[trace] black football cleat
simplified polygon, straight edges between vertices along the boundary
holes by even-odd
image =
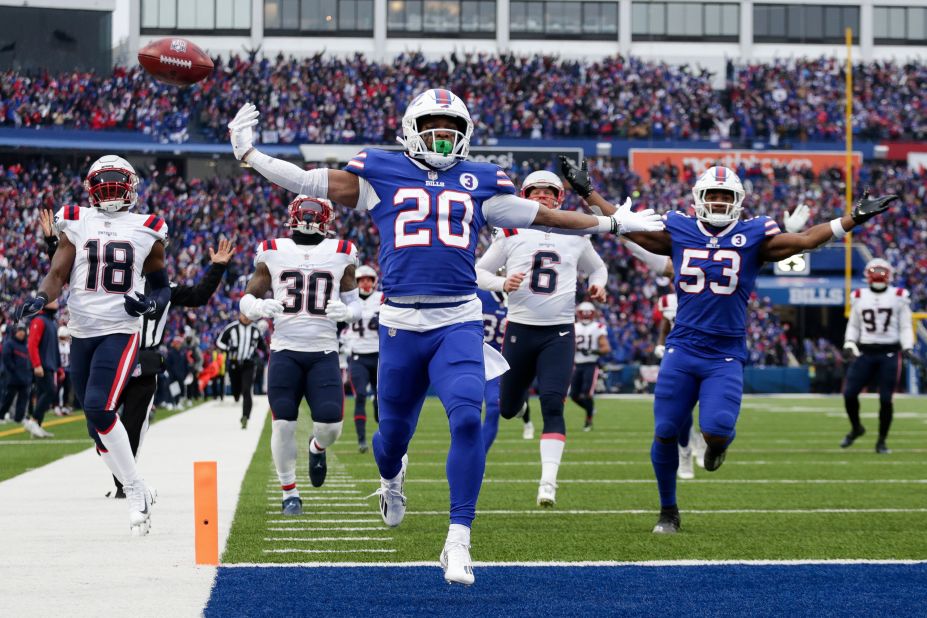
[[[311,483],[314,487],[321,487],[325,481],[327,473],[327,468],[326,455],[325,451],[318,454],[312,453],[310,449],[309,456],[309,475]]]
[[[875,446],[875,452],[878,454],[891,454],[892,451],[888,448],[884,440],[879,439]]]
[[[358,442],[358,452],[362,454],[367,453],[369,449],[368,445],[365,441],[362,441]]]
[[[721,450],[719,451],[714,449],[711,444],[708,444],[705,451],[704,458],[704,469],[707,471],[715,471],[719,469],[723,463],[726,457],[726,449]]]
[[[857,438],[862,437],[865,433],[865,428],[861,426],[857,429],[852,429],[844,438],[840,444],[840,448],[847,448],[853,444]]]
[[[652,531],[655,534],[674,534],[678,532],[681,526],[681,520],[679,511],[677,506],[662,507],[658,521]]]

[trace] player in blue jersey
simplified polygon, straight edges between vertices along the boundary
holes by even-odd
[[[251,103],[242,107],[229,126],[234,155],[273,182],[296,193],[328,199],[343,206],[368,211],[380,232],[379,261],[385,302],[380,312],[379,428],[373,439],[373,451],[381,475],[380,508],[385,524],[395,527],[402,521],[407,503],[403,491],[408,449],[429,386],[433,387],[443,404],[449,420],[451,439],[446,468],[450,490],[450,528],[441,558],[446,581],[467,584],[474,582],[469,552],[470,532],[486,460],[481,435],[481,412],[485,378],[501,374],[506,366],[492,350],[484,354],[481,305],[476,295],[475,253],[479,230],[486,225],[511,228],[528,227],[567,229],[578,234],[662,230],[661,218],[651,212],[632,213],[629,205],[610,217],[540,208],[536,202],[516,196],[514,184],[497,165],[467,161],[473,125],[465,103],[448,90],[432,89],[415,96],[402,119],[404,151],[366,149],[351,159],[344,170],[319,169],[308,171],[262,153],[253,147],[253,130],[259,114]]]
[[[725,167],[711,167],[700,176],[693,188],[695,217],[675,211],[665,214],[666,229],[661,232],[628,234],[628,238],[654,254],[671,256],[678,304],[675,325],[665,341],[666,350],[657,379],[654,404],[655,436],[650,454],[659,489],[661,512],[653,533],[675,533],[681,524],[675,491],[678,460],[677,437],[690,420],[695,403],[700,405],[699,425],[707,444],[704,460],[706,471],[719,469],[734,438],[743,390],[743,365],[746,359],[745,331],[748,301],[761,266],[844,237],[849,230],[887,209],[897,195],[870,199],[866,193],[850,214],[810,228],[801,233],[782,233],[774,219],[764,216],[740,219],[746,193],[736,173]],[[614,209],[595,192],[585,198],[606,213]]]
[[[501,349],[507,320],[507,311],[505,294],[501,292],[494,292],[478,289],[477,294],[482,306],[484,333],[484,343],[501,353]],[[486,381],[484,392],[485,412],[482,428],[483,445],[487,454],[497,435],[500,412],[499,389],[500,377],[495,377]]]

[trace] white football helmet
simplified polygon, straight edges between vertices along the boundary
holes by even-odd
[[[591,323],[595,317],[596,308],[591,302],[582,302],[577,307],[577,313],[582,323],[587,324]]]
[[[127,207],[131,208],[136,204],[138,195],[137,190],[139,179],[132,165],[125,159],[116,155],[104,155],[93,163],[85,179],[83,184],[90,197],[90,201],[92,206],[108,212],[115,212]]]
[[[554,172],[543,170],[533,172],[526,177],[521,186],[520,193],[520,197],[527,198],[531,188],[548,187],[554,190],[556,194],[554,209],[558,209],[562,206],[565,196],[564,186],[560,178]]]
[[[361,294],[367,295],[371,294],[376,287],[378,279],[377,272],[371,267],[366,265],[362,265],[355,270],[355,278],[358,283],[358,287]],[[362,286],[360,282],[361,278],[369,278],[373,281],[368,287],[366,284]]]
[[[298,195],[290,204],[288,208],[289,218],[288,226],[291,230],[306,234],[316,234],[327,236],[333,223],[334,215],[334,209],[332,204],[328,199],[310,197],[305,195]]]
[[[674,322],[677,311],[677,295],[670,293],[659,298],[658,303],[658,308],[664,317],[670,322]]]
[[[891,283],[894,275],[893,269],[891,265],[887,260],[880,258],[874,258],[867,263],[864,270],[864,275],[867,282],[872,290],[878,292],[885,291]]]
[[[62,325],[58,327],[57,334],[58,339],[65,339],[70,337],[70,333],[69,329],[66,325]]]
[[[718,226],[725,226],[739,219],[742,211],[742,204],[745,198],[745,191],[739,178],[733,170],[722,166],[716,166],[708,169],[697,180],[692,190],[695,202],[695,212],[698,219],[711,225]],[[709,190],[723,190],[730,191],[734,198],[732,203],[724,202],[707,202],[704,197]],[[725,206],[724,212],[713,212],[713,206]]]
[[[473,123],[467,108],[461,99],[447,89],[432,89],[418,95],[409,105],[402,119],[403,137],[397,139],[405,148],[411,157],[422,160],[431,167],[442,170],[450,168],[460,160],[466,159],[469,153],[470,141],[473,131]],[[454,119],[458,130],[438,129],[419,131],[418,120],[427,116],[448,116]],[[453,142],[435,139],[435,133],[444,133],[449,131],[453,136]],[[430,134],[431,147],[428,146],[424,138]]]

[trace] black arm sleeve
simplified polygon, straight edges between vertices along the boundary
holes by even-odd
[[[171,300],[174,305],[186,307],[198,307],[207,304],[209,300],[218,287],[226,271],[227,265],[223,264],[212,263],[209,269],[196,285],[192,286],[178,286],[172,289],[172,293]]]
[[[161,269],[146,275],[146,282],[150,287],[149,297],[155,299],[157,308],[156,315],[160,315],[165,309],[171,298],[171,290],[166,269]]]

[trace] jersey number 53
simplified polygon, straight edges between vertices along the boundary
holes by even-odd
[[[682,257],[682,261],[680,269],[679,288],[683,291],[690,294],[698,294],[704,291],[707,286],[711,292],[721,295],[731,295],[736,291],[739,281],[739,276],[741,265],[741,257],[738,252],[727,249],[721,249],[713,251],[698,249],[684,249]],[[692,264],[692,260],[705,260],[724,264],[721,272],[722,280],[714,281],[707,281],[705,270],[701,266]]]

